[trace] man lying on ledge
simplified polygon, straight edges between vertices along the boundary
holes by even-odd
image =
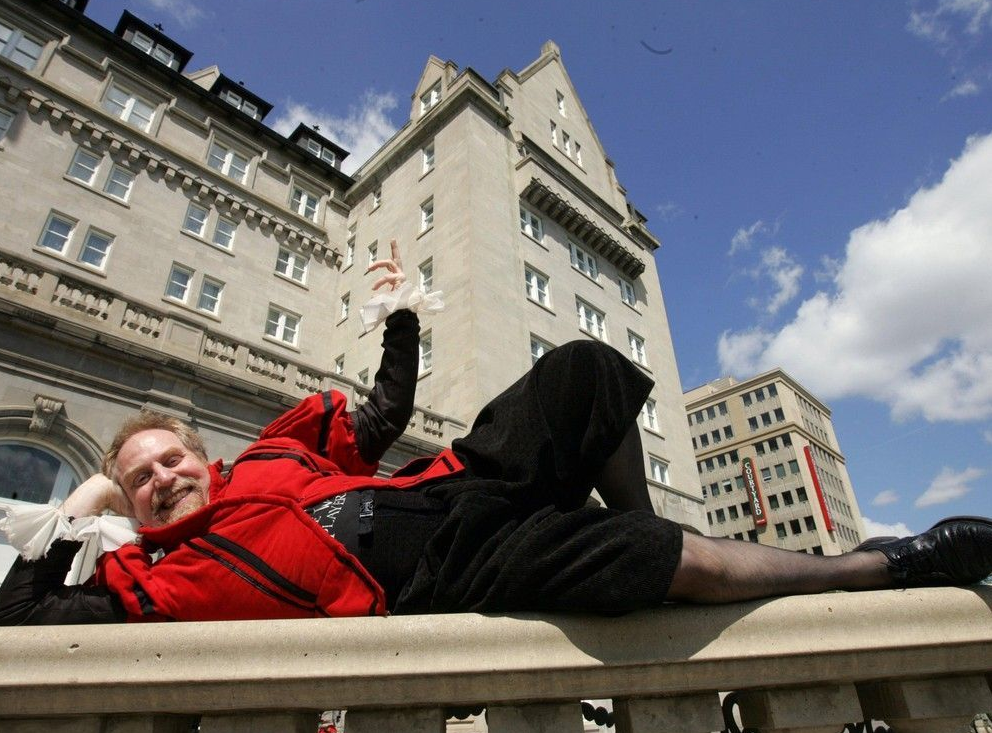
[[[145,411],[124,423],[103,462],[103,472],[84,482],[59,509],[65,531],[37,560],[18,559],[0,589],[0,623],[8,625],[141,621],[246,619],[458,612],[566,611],[613,614],[674,601],[721,603],[776,595],[978,582],[992,572],[992,520],[977,518],[947,520],[915,538],[869,540],[850,553],[834,557],[812,556],[745,542],[696,536],[651,511],[636,420],[652,383],[613,348],[591,341],[572,342],[547,353],[525,376],[482,409],[469,434],[436,456],[418,459],[385,478],[375,478],[378,460],[406,427],[413,408],[417,377],[418,315],[402,307],[403,275],[394,241],[392,258],[372,265],[390,272],[378,282],[399,290],[401,305],[386,319],[382,362],[367,402],[351,411],[338,391],[313,395],[271,423],[223,476],[220,462],[209,464],[200,437],[182,421]],[[94,577],[84,585],[64,587],[63,580],[80,543],[71,539],[74,524],[108,510],[138,519],[141,539],[101,556]],[[608,508],[586,505],[595,486]]]

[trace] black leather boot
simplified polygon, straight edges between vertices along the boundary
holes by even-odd
[[[913,537],[899,538],[887,537],[871,538],[857,546],[854,551],[879,550],[885,555],[890,575],[898,587],[911,587],[973,584],[992,574],[992,519],[980,517],[954,517],[940,521],[927,531]]]

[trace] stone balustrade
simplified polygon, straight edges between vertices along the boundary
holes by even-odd
[[[298,399],[331,388],[344,392],[355,405],[367,400],[368,387],[343,376],[320,370],[274,353],[260,345],[214,332],[194,319],[160,310],[108,289],[84,282],[51,268],[0,251],[0,306],[28,308],[42,317],[48,315],[72,323],[82,332],[105,341],[127,342],[130,349],[148,354],[157,362],[165,355],[170,360],[182,360],[199,370],[199,376],[220,380],[234,380]],[[417,406],[410,422],[408,436],[430,445],[444,445],[466,433],[468,427],[460,421]]]
[[[580,699],[612,699],[616,733],[707,733],[735,727],[770,733],[834,733],[866,720],[884,721],[894,732],[968,732],[975,714],[992,711],[992,587],[821,594],[712,607],[674,606],[617,618],[522,615],[499,617],[472,614],[410,617],[18,628],[0,629],[0,729],[6,733],[107,731],[161,733],[188,731],[199,716],[201,733],[257,731],[315,731],[320,710],[346,710],[346,733],[439,733],[452,709],[486,706],[486,717],[471,728],[496,732],[581,731]],[[733,691],[738,721],[728,726],[721,709],[721,692]],[[452,721],[449,730],[466,728]]]

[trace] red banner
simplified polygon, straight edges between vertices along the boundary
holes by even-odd
[[[752,516],[755,527],[761,527],[767,525],[767,516],[764,508],[755,468],[753,463],[750,458],[744,458],[742,462],[742,476],[745,486],[745,490],[749,498],[752,511]]]
[[[827,531],[833,532],[835,528],[829,508],[826,502],[818,475],[816,464],[810,446],[808,445],[804,447],[804,452],[813,483],[813,487],[817,496]]]

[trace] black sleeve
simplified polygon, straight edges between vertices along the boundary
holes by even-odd
[[[377,462],[394,441],[405,431],[413,410],[418,372],[419,320],[416,314],[408,310],[400,310],[389,315],[385,321],[382,360],[367,402],[352,412],[358,450],[363,460],[369,463]]]
[[[54,543],[45,557],[32,561],[18,557],[0,587],[0,626],[126,622],[127,613],[118,598],[106,588],[82,585],[64,586],[64,578],[70,568],[73,558],[81,546],[82,542],[59,540]]]

